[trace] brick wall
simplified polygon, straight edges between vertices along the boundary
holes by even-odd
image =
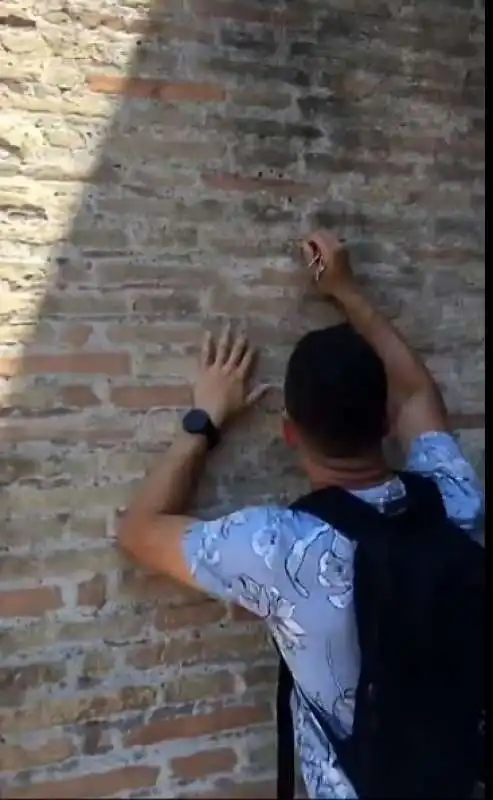
[[[0,277],[1,505],[0,618],[0,784],[6,798],[64,797],[267,796],[273,774],[272,699],[274,659],[259,625],[233,610],[136,572],[115,550],[112,539],[116,516],[149,463],[171,437],[176,410],[189,402],[188,379],[204,319],[214,327],[223,315],[249,320],[252,338],[263,347],[262,374],[280,383],[288,348],[302,330],[330,315],[309,293],[300,295],[292,253],[294,239],[317,222],[335,226],[353,245],[358,268],[372,280],[371,291],[421,347],[444,387],[467,450],[483,464],[484,309],[484,3],[467,0],[155,0],[4,0],[0,7]],[[204,481],[198,506],[211,516],[241,504],[290,497],[299,486],[295,470],[277,439],[279,396],[274,393],[247,429],[237,430]]]

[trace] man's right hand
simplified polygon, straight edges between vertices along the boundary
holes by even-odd
[[[311,271],[314,280],[322,293],[337,298],[339,294],[349,287],[354,286],[354,275],[350,263],[350,257],[349,252],[345,244],[329,231],[323,229],[313,233],[303,241],[301,247],[303,256]]]
[[[405,446],[425,432],[448,430],[448,425],[446,409],[439,388],[420,357],[403,338],[389,320],[378,311],[357,285],[350,264],[349,254],[343,242],[329,231],[321,230],[309,236],[302,244],[303,255],[316,283],[322,292],[336,300],[346,315],[347,319],[375,350],[383,361],[387,375],[389,391],[389,415],[394,431]]]

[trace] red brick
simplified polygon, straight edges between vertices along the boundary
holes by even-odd
[[[93,75],[88,78],[88,84],[90,89],[95,92],[107,94],[123,94],[130,97],[139,98],[145,98],[167,102],[222,102],[225,98],[226,94],[224,89],[214,84],[186,82],[182,83],[167,83],[159,80],[142,78],[127,78],[119,76],[103,75]]]
[[[39,463],[35,460],[25,458],[18,456],[0,457],[0,485],[8,485],[18,480],[38,478],[39,474]]]
[[[239,21],[283,26],[300,22],[306,21],[308,15],[305,9],[275,9],[262,8],[260,4],[254,6],[246,0],[246,2],[242,2],[223,0],[190,0],[191,10],[195,16],[216,17],[222,19],[230,19]]]
[[[149,745],[168,740],[187,739],[239,728],[248,728],[253,725],[269,722],[272,718],[272,711],[268,705],[258,705],[254,707],[232,707],[220,708],[207,715],[180,717],[153,721],[130,732],[125,738],[125,746],[142,745]]]
[[[197,792],[189,792],[185,795],[178,795],[179,798],[186,798],[189,800],[223,800],[253,800],[257,798],[260,800],[269,800],[277,797],[276,790],[276,784],[274,780],[262,781],[253,781],[237,783],[228,779],[221,779],[215,782],[215,787],[213,791]],[[298,795],[297,793],[296,797],[304,797],[304,794]]]
[[[216,289],[211,293],[210,306],[212,313],[243,318],[247,315],[251,315],[259,319],[276,315],[283,317],[288,315],[293,310],[293,300],[287,296],[263,296],[259,287],[256,294],[250,293],[249,294],[230,291],[221,287]]]
[[[75,348],[84,346],[93,332],[93,328],[89,325],[81,323],[81,324],[67,326],[62,332],[60,337],[61,341]]]
[[[237,762],[237,754],[230,748],[220,748],[218,749],[195,753],[189,756],[177,757],[170,760],[170,766],[174,777],[183,781],[191,781],[199,780],[213,774],[233,770]]]
[[[33,703],[24,706],[20,705],[0,711],[0,730],[7,731],[14,735],[30,731],[49,730],[54,727],[76,723],[83,724],[97,722],[102,722],[112,715],[117,715],[130,711],[139,711],[156,707],[158,690],[152,686],[133,685],[123,687],[113,693],[104,695],[88,695],[84,693],[75,694],[68,697],[52,697],[47,695]],[[96,677],[104,675],[105,665],[110,666],[109,661],[104,661],[102,654],[94,654],[89,665],[86,660],[81,674]],[[109,627],[114,631],[112,638],[121,637],[122,622],[121,617]],[[93,641],[99,634],[106,621],[97,620],[92,623]],[[65,630],[61,629],[59,637],[61,641],[75,637],[64,636]]]
[[[51,798],[51,800],[70,800],[78,798],[99,798],[125,791],[135,790],[155,786],[159,773],[159,767],[141,766],[129,766],[101,773],[94,773],[58,781],[51,781],[43,783],[36,783],[25,787],[11,788],[7,787],[6,792],[3,796],[6,800],[36,800],[40,798]]]
[[[252,652],[258,653],[267,650],[267,637],[263,625],[258,625],[253,628],[237,634],[224,635],[223,631],[217,632],[207,631],[207,635],[194,637],[183,641],[176,637],[164,643],[150,644],[138,647],[127,655],[127,662],[138,669],[147,670],[167,664],[190,665],[208,661],[218,664],[239,661],[243,662],[251,656]]]
[[[67,739],[52,740],[33,748],[26,748],[21,746],[1,744],[0,749],[0,771],[19,771],[33,767],[48,765],[63,761],[75,755],[76,751],[74,745]]]
[[[176,406],[186,406],[190,403],[191,397],[191,391],[189,385],[170,385],[162,386],[124,386],[116,387],[111,390],[110,397],[111,402],[120,407],[136,409],[147,409],[159,406],[173,407]]]
[[[77,604],[80,606],[92,606],[100,609],[106,602],[106,579],[104,575],[95,575],[94,577],[87,581],[80,583],[77,590]]]
[[[301,288],[306,284],[306,276],[298,270],[290,270],[270,268],[266,267],[261,269],[258,274],[248,281],[249,286],[255,287],[260,286],[298,287]]]
[[[202,332],[198,325],[194,327],[181,325],[172,326],[156,322],[154,324],[127,324],[109,325],[105,332],[107,340],[119,344],[134,344],[149,343],[165,345],[174,344],[196,344],[200,341]]]
[[[451,415],[451,425],[454,430],[481,430],[485,428],[485,413],[455,413]]]
[[[186,670],[180,670],[180,677],[175,680],[166,682],[163,694],[163,701],[166,705],[173,704],[180,704],[194,702],[211,702],[214,698],[223,702],[225,697],[238,695],[237,684],[234,674],[225,670],[201,673],[190,672]]]
[[[92,723],[85,726],[84,729],[82,745],[82,752],[86,755],[90,755],[103,754],[108,752],[112,749],[110,732],[103,727],[100,723]]]
[[[390,143],[392,152],[407,152],[418,153],[424,155],[435,155],[443,152],[442,139],[438,136],[430,135],[406,134],[395,133],[391,136]],[[455,139],[451,148],[451,152],[457,157],[460,155],[469,158],[474,155],[484,156],[484,137],[471,135],[463,140]]]
[[[123,14],[118,16],[105,13],[99,10],[90,10],[84,11],[83,6],[77,12],[77,21],[85,28],[96,29],[107,27],[115,31],[148,32],[149,26],[148,20],[136,20]],[[48,16],[47,21],[52,21]],[[140,27],[136,24],[140,21]],[[144,29],[144,22],[146,26]]]
[[[34,589],[23,589],[0,592],[0,617],[39,617],[43,616],[45,612],[57,609],[62,606],[62,601],[60,590],[56,587],[41,587]]]
[[[91,407],[96,405],[100,405],[100,401],[93,391],[93,390],[86,386],[73,385],[61,387],[59,393],[60,399],[65,406],[82,408],[87,407]]]
[[[14,694],[23,693],[31,689],[50,684],[57,684],[65,678],[66,674],[66,666],[65,662],[59,663],[46,663],[35,663],[6,667],[0,666],[0,699],[8,693]]]
[[[236,191],[248,193],[262,191],[268,191],[275,194],[285,196],[305,195],[313,192],[313,186],[307,183],[299,183],[294,181],[259,177],[242,176],[229,173],[203,173],[202,178],[203,182],[210,187],[226,191]]]
[[[204,600],[202,592],[181,585],[169,577],[138,572],[132,569],[126,569],[121,575],[120,588],[124,595],[128,595],[133,599],[140,601],[158,601],[163,600],[177,604],[190,605],[195,605]]]
[[[42,577],[62,575],[66,577],[80,570],[96,571],[115,568],[118,563],[119,556],[114,548],[77,549],[75,545],[72,549],[64,548],[43,554],[31,555],[0,554],[0,578],[7,580],[18,580],[23,578],[32,580],[36,580]],[[109,494],[103,490],[103,498],[107,498],[110,504],[114,493],[109,488]],[[85,490],[76,489],[75,496],[79,500],[79,493]],[[89,503],[92,495],[91,489],[87,489]]]
[[[291,105],[292,99],[289,93],[257,87],[255,88],[242,88],[231,91],[230,96],[233,103],[240,106],[249,106],[266,107],[279,110],[287,108]],[[260,164],[261,160],[257,159],[256,163]],[[245,149],[243,144],[242,149]]]
[[[426,247],[412,248],[407,249],[407,254],[412,261],[418,262],[431,262],[438,265],[444,264],[448,266],[461,267],[465,264],[476,261],[482,262],[484,257],[481,251],[462,247],[447,248],[430,245]]]
[[[277,662],[272,664],[268,664],[248,666],[242,676],[247,687],[273,686],[277,680],[278,668]]]
[[[176,288],[170,293],[162,294],[155,291],[149,292],[139,292],[132,301],[132,308],[133,312],[171,321],[183,318],[190,318],[201,313],[200,294],[197,287],[185,285],[181,287],[179,292]],[[193,229],[193,235],[196,240],[197,228],[196,224]]]
[[[162,631],[178,629],[191,626],[201,626],[217,622],[224,618],[226,614],[226,607],[218,602],[212,601],[203,601],[198,604],[159,608],[156,613],[155,622],[155,626],[158,630]]]
[[[112,427],[111,425],[91,427],[73,422],[66,417],[49,419],[45,417],[37,419],[24,419],[21,424],[14,424],[6,420],[0,420],[0,441],[9,442],[54,441],[75,444],[83,442],[91,445],[127,442],[132,434],[131,428],[120,425]]]
[[[101,353],[81,353],[53,355],[32,355],[28,354],[22,357],[0,357],[0,376],[10,377],[20,374],[80,373],[115,375],[129,374],[130,368],[130,361],[128,353],[116,352],[103,352]]]
[[[9,14],[0,17],[0,24],[12,28],[29,29],[36,28],[36,22],[30,18],[9,13]]]
[[[152,23],[152,37],[159,37],[159,41],[172,41],[185,42],[187,41],[204,44],[205,43],[212,44],[215,38],[213,32],[208,30],[203,30],[197,27],[197,24],[190,24],[190,25],[174,23],[167,21],[155,19]],[[149,36],[149,22],[146,18],[133,22],[129,22],[127,29],[132,32],[139,33],[139,32]],[[120,19],[116,18],[115,22]]]

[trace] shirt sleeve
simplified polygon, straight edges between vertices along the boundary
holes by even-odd
[[[209,594],[229,602],[236,602],[261,617],[268,617],[270,589],[281,580],[283,561],[280,555],[288,547],[292,534],[292,512],[286,508],[268,506],[264,507],[250,507],[212,521],[195,523],[185,534],[183,544],[185,558],[191,572],[200,587]]]
[[[484,527],[484,493],[475,470],[463,454],[457,440],[451,435],[444,432],[430,432],[420,436],[412,443],[407,464],[407,469],[433,478],[440,489],[448,516],[464,530],[480,533]]]

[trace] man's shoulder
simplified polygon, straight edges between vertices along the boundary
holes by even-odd
[[[281,505],[256,505],[243,508],[211,521],[194,523],[185,534],[183,542],[184,557],[195,580],[208,593],[240,604],[263,618],[269,616],[268,608],[273,604],[282,606],[283,613],[290,611],[296,602],[310,596],[315,578],[314,570],[321,573],[320,586],[329,567],[331,541],[330,526],[314,518]]]
[[[265,505],[252,505],[237,510],[210,524],[217,525],[221,528],[223,536],[227,536],[231,533],[238,532],[240,528],[247,539],[251,537],[254,542],[260,539],[266,541],[275,542],[278,550],[291,546],[293,540],[303,538],[314,528],[330,528],[328,524],[309,514],[295,510],[287,505],[267,504]]]
[[[441,492],[449,517],[462,527],[470,530],[480,528],[484,520],[484,492],[480,481],[471,463],[464,454],[457,439],[451,433],[430,431],[419,436],[411,445],[406,468],[434,479]]]
[[[197,522],[188,532],[186,538],[188,546],[200,553],[207,551],[214,562],[228,555],[232,558],[247,561],[252,558],[260,560],[270,569],[283,568],[294,552],[306,552],[313,544],[333,531],[329,524],[304,512],[294,510],[288,506],[273,504],[247,506],[213,520]]]

